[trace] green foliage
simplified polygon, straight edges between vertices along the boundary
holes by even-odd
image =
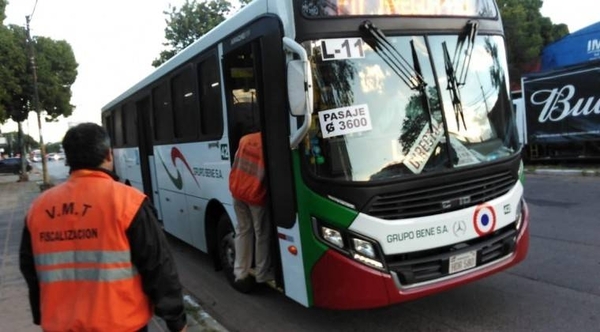
[[[5,12],[5,10],[8,3],[7,0],[0,0],[0,23],[1,25],[6,17]]]
[[[12,118],[15,122],[20,122],[26,119],[30,111],[35,111],[34,106],[33,72],[30,60],[30,49],[27,42],[27,33],[25,28],[15,25],[0,26],[0,77],[0,123],[4,123],[8,118]],[[35,37],[33,41],[37,75],[39,102],[39,111],[47,111],[47,120],[51,121],[62,115],[67,117],[72,114],[74,106],[70,104],[71,94],[71,86],[74,82],[77,74],[77,63],[71,46],[65,41],[57,41],[44,37]]]
[[[21,121],[27,118],[28,111],[27,104],[27,89],[28,85],[27,58],[24,48],[26,47],[24,29],[14,25],[8,27],[0,26],[0,62],[3,64],[0,67],[0,123],[4,123],[8,118],[12,118],[17,121]]]
[[[520,85],[520,80],[522,75],[535,70],[542,50],[547,45],[561,38],[569,33],[568,28],[565,24],[553,24],[549,18],[542,16],[540,12],[543,2],[542,0],[497,0],[505,30],[508,57],[509,73],[511,81],[511,87],[518,89]]]
[[[62,144],[58,142],[56,143],[49,143],[45,145],[46,147],[46,153],[57,153],[61,151],[62,149]]]
[[[4,153],[10,155],[16,155],[20,153],[19,144],[19,136],[17,131],[5,133],[2,136],[6,138],[7,142],[6,146],[4,146]],[[23,138],[25,149],[25,151],[31,151],[39,148],[39,143],[33,138],[27,134],[23,134]]]
[[[166,41],[163,45],[168,48],[162,51],[157,59],[153,61],[152,66],[157,67],[168,60],[189,45],[223,21],[233,8],[231,3],[226,0],[215,0],[196,2],[196,0],[187,0],[180,9],[175,6],[169,6],[170,12],[165,10],[164,14],[168,16],[166,20],[165,37]],[[252,1],[250,0],[240,0],[242,6]]]
[[[47,112],[47,120],[53,120],[60,116],[67,117],[71,115],[74,109],[74,105],[70,104],[72,94],[71,87],[75,80],[77,75],[77,63],[71,46],[64,40],[57,41],[44,37],[37,37],[35,42],[37,65],[38,87],[40,102],[39,108]]]

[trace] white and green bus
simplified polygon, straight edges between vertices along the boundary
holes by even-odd
[[[513,110],[509,93],[505,38],[497,4],[492,0],[256,0],[206,34],[103,108],[102,120],[113,140],[116,170],[121,179],[147,194],[155,205],[166,232],[213,257],[216,264],[232,282],[233,242],[236,219],[228,186],[228,176],[239,139],[248,128],[261,127],[269,194],[268,212],[273,223],[272,237],[277,289],[302,305],[342,309],[371,308],[402,302],[455,287],[507,269],[526,258],[529,240],[527,207],[523,199],[523,170]]]

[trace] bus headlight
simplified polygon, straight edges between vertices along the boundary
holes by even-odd
[[[356,252],[370,258],[375,258],[376,256],[375,251],[372,244],[369,242],[361,239],[355,238],[352,239],[354,249]]]
[[[344,247],[344,242],[342,236],[340,232],[331,228],[326,227],[321,225],[320,229],[321,235],[324,240],[337,247],[343,249]]]
[[[516,208],[516,229],[519,230],[522,224],[523,220],[523,200],[521,199],[518,204]]]
[[[352,238],[353,250],[354,251],[353,256],[354,259],[366,265],[382,270],[384,265],[378,259],[378,255],[374,245],[370,242],[362,239],[356,238]]]
[[[383,270],[383,264],[379,261],[365,257],[356,253],[353,256],[354,259],[364,264],[377,269],[382,270]]]
[[[330,226],[326,226],[322,221],[312,216],[313,225],[313,229],[320,240],[352,259],[370,267],[383,271],[385,271],[385,267],[382,259],[382,255],[376,241],[364,237],[360,237],[349,230],[344,230],[336,229]]]
[[[518,171],[518,177],[522,184],[525,180],[524,170],[524,164],[522,160],[521,160]]]

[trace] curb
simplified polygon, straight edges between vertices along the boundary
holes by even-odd
[[[228,332],[228,330],[219,323],[202,308],[191,295],[184,291],[184,295],[183,299],[187,318],[187,325],[186,332]],[[165,323],[161,318],[154,316],[149,325],[149,332],[167,332],[169,331]]]
[[[529,174],[554,175],[560,175],[583,176],[590,176],[588,177],[600,176],[600,170],[586,169],[587,170],[564,169],[543,169],[545,168],[539,169],[531,169],[525,168],[525,172]]]
[[[220,332],[225,332],[229,331],[225,328],[206,312],[196,301],[191,295],[186,294],[183,299],[187,314],[188,324],[187,332],[203,331]]]

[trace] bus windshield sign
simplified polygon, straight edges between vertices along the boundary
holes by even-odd
[[[388,0],[384,1],[378,0],[330,0],[326,1],[318,0],[302,0],[302,11],[305,16],[312,17],[339,16],[361,16],[366,15],[387,16],[391,15],[406,16],[472,16],[495,18],[497,14],[496,8],[492,0]]]

